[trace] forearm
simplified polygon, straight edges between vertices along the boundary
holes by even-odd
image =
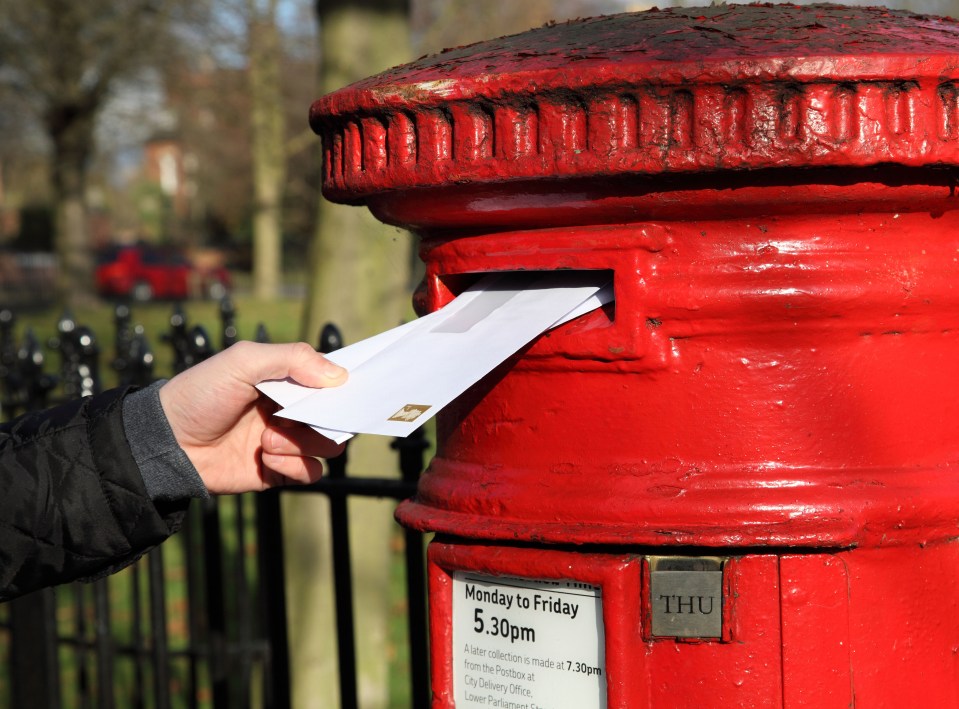
[[[175,531],[188,501],[151,500],[123,429],[123,392],[115,391],[26,416],[0,427],[0,473],[4,490],[0,500],[0,599],[7,599],[46,586],[110,573],[127,565]]]

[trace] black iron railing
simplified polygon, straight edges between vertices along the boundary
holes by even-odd
[[[422,432],[392,442],[398,454],[399,477],[352,477],[347,474],[347,455],[328,461],[328,475],[312,485],[194,503],[179,534],[118,575],[97,582],[44,590],[0,606],[0,705],[27,709],[94,708],[250,707],[287,709],[291,706],[290,673],[281,510],[282,494],[321,494],[329,497],[341,707],[351,709],[358,706],[355,634],[348,501],[359,496],[400,500],[413,495],[428,445]],[[67,313],[59,319],[56,337],[47,345],[59,358],[57,373],[47,374],[46,350],[28,330],[17,342],[13,312],[0,309],[0,403],[5,418],[101,390],[99,341]],[[410,661],[411,708],[429,706],[424,544],[420,534],[405,529],[406,604]],[[144,385],[154,380],[154,357],[145,332],[133,324],[130,309],[122,305],[116,308],[111,366],[120,384]],[[174,375],[217,351],[203,326],[190,327],[183,311],[177,307],[161,340],[172,349]],[[234,307],[225,299],[220,308],[221,347],[237,341]],[[340,340],[334,327],[323,331],[319,349],[329,352]],[[258,325],[256,340],[269,341],[266,329]]]

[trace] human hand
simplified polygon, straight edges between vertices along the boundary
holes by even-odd
[[[211,495],[262,490],[279,485],[313,482],[322,475],[323,465],[316,457],[334,457],[344,449],[304,425],[271,416],[278,407],[254,388],[262,380],[290,377],[301,385],[313,387],[338,386],[347,379],[346,370],[328,361],[307,344],[265,344],[238,342],[220,353],[175,376],[159,389],[160,401],[177,441],[194,465]]]

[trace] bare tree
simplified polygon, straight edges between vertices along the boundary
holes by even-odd
[[[23,94],[28,94],[50,142],[50,167],[56,223],[55,247],[60,261],[59,292],[64,300],[87,295],[91,291],[93,262],[87,226],[86,192],[88,171],[95,148],[96,119],[118,81],[135,78],[165,48],[174,16],[190,3],[186,0],[82,0],[5,0],[0,6],[0,54],[6,67],[1,79]]]
[[[340,325],[347,340],[353,342],[399,324],[410,311],[410,237],[375,221],[367,209],[320,202],[309,257],[309,287],[303,321],[303,339],[315,342],[322,324],[332,320]],[[285,538],[289,568],[297,570],[289,585],[293,666],[293,704],[306,709],[336,706],[334,654],[323,636],[332,637],[332,608],[315,590],[329,587],[330,568],[317,549],[325,549],[326,526],[322,502],[303,495],[284,502]],[[325,93],[411,59],[407,0],[315,0],[320,30],[320,93]],[[350,534],[355,543],[354,574],[358,580],[356,604],[364,610],[357,620],[358,693],[360,706],[373,708],[387,706],[386,657],[382,649],[387,636],[389,547],[386,543],[392,523],[392,506],[386,501],[363,501],[363,515],[352,519]],[[350,459],[353,470],[382,470],[395,464],[387,442],[379,437],[361,437],[351,442]]]
[[[278,0],[247,0],[249,44],[248,53],[252,119],[254,209],[253,216],[253,293],[260,298],[273,298],[277,294],[281,270],[282,222],[282,201],[286,172],[285,120],[281,79],[281,38],[276,22]]]
[[[409,238],[392,233],[376,221],[366,210],[340,206],[321,201],[310,256],[310,272],[312,279],[304,313],[304,336],[312,341],[324,321],[334,320],[339,324],[350,342],[397,325],[407,309],[409,294]],[[408,0],[317,0],[316,5],[320,26],[320,93],[326,93],[411,59]]]

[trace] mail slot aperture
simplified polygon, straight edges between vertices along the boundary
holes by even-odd
[[[431,277],[432,310],[444,306],[483,277],[495,274],[533,284],[547,274],[568,274],[572,277],[584,276],[599,283],[609,284],[615,294],[613,299],[590,313],[559,325],[545,332],[527,352],[527,362],[540,362],[557,357],[581,359],[598,349],[607,348],[606,339],[615,329],[616,297],[615,273],[613,269],[564,269],[510,269],[440,274]]]
[[[440,308],[477,283],[481,278],[493,274],[508,274],[513,278],[533,284],[545,274],[559,272],[568,273],[581,272],[595,278],[596,282],[610,283],[615,289],[613,269],[565,269],[549,270],[541,269],[529,270],[523,269],[506,271],[479,271],[466,273],[446,274],[434,277],[435,284],[434,291],[436,295],[435,301]],[[595,311],[593,318],[605,325],[610,325],[615,319],[615,299]]]
[[[462,238],[426,235],[421,242],[421,254],[427,267],[424,282],[416,299],[418,312],[434,311],[444,306],[484,274],[505,272],[527,274],[531,280],[544,272],[598,272],[607,274],[613,283],[616,302],[547,334],[526,352],[522,366],[551,367],[571,365],[602,369],[612,362],[633,368],[660,367],[668,328],[660,329],[656,323],[667,322],[657,291],[651,290],[664,251],[672,235],[661,224],[640,225],[601,225],[585,228],[552,228],[477,234]]]

